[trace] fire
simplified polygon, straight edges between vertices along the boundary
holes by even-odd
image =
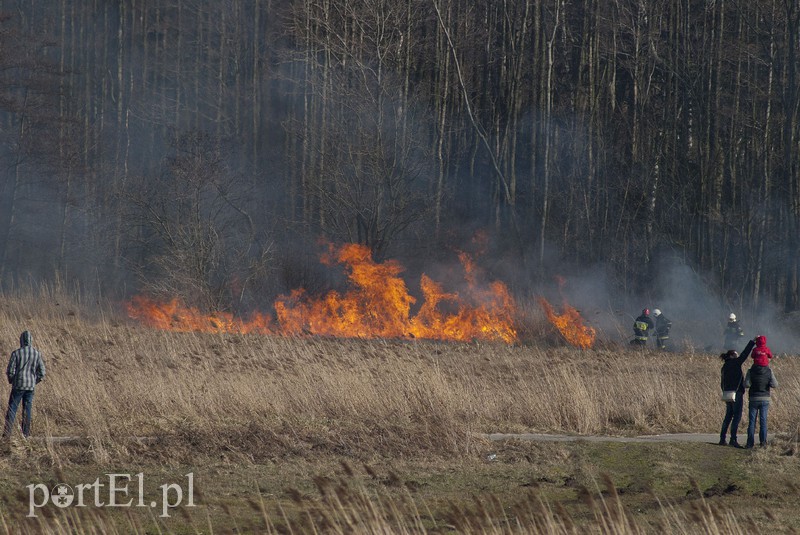
[[[268,316],[260,314],[245,321],[224,313],[207,315],[193,308],[180,306],[176,300],[160,304],[143,297],[136,297],[128,305],[128,315],[156,328],[180,331],[267,333],[290,335],[306,334],[358,338],[416,338],[458,341],[485,340],[512,343],[518,340],[515,324],[516,306],[506,286],[496,281],[486,285],[480,284],[477,269],[469,256],[464,253],[458,254],[465,271],[466,288],[463,293],[445,291],[441,285],[423,273],[420,280],[421,303],[416,312],[411,312],[418,300],[409,293],[406,283],[400,276],[404,269],[397,261],[375,262],[368,248],[357,244],[346,244],[337,249],[331,245],[321,260],[327,265],[337,264],[344,265],[350,288],[342,294],[333,290],[321,296],[310,296],[301,288],[278,298],[274,304],[278,325],[273,324]]]
[[[275,304],[278,321],[283,332],[294,334],[303,332],[341,337],[380,338],[420,338],[442,340],[465,341],[477,339],[503,341],[510,344],[517,340],[514,318],[516,314],[515,304],[504,283],[494,282],[485,290],[477,284],[474,265],[466,254],[459,254],[466,273],[466,301],[457,293],[444,292],[442,286],[423,274],[420,281],[422,302],[416,315],[411,312],[416,300],[409,292],[403,279],[399,276],[403,269],[397,261],[374,262],[367,247],[356,244],[346,244],[337,251],[332,251],[323,259],[344,265],[352,288],[342,295],[334,290],[319,298],[309,297],[301,290],[295,290],[287,297],[280,297]],[[454,312],[442,312],[439,304],[447,304]]]
[[[539,301],[549,321],[555,326],[566,341],[573,346],[584,349],[588,349],[593,347],[596,337],[596,333],[595,329],[584,325],[583,319],[578,311],[565,302],[563,304],[564,312],[560,315],[556,313],[550,303],[544,298],[540,296]]]
[[[155,301],[143,296],[135,296],[126,306],[128,315],[153,328],[182,332],[201,332],[218,333],[229,332],[266,334],[272,332],[271,325],[271,318],[262,314],[255,314],[247,321],[234,317],[231,313],[220,312],[212,314],[204,313],[195,308],[183,306],[175,299],[165,303]]]

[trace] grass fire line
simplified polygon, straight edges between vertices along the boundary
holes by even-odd
[[[223,333],[227,332],[290,335],[294,336],[306,334],[347,338],[372,338],[425,339],[449,341],[497,341],[511,344],[518,341],[518,309],[506,285],[499,281],[481,282],[475,262],[465,253],[459,253],[466,288],[461,292],[446,292],[441,284],[424,274],[420,278],[421,302],[414,315],[411,309],[417,302],[400,276],[404,269],[397,261],[389,260],[381,263],[374,261],[368,248],[358,244],[344,244],[338,249],[331,244],[321,259],[324,265],[343,265],[350,287],[343,293],[332,290],[320,296],[312,296],[300,287],[278,298],[274,304],[277,323],[268,314],[258,313],[245,320],[224,312],[210,314],[182,304],[176,298],[160,301],[143,296],[135,296],[126,306],[129,316],[149,326],[171,331]]]
[[[26,486],[28,490],[28,518],[37,517],[37,510],[51,504],[60,509],[71,507],[88,507],[92,505],[97,508],[109,507],[114,508],[137,507],[157,508],[160,504],[161,518],[170,518],[170,510],[181,506],[188,507],[195,507],[194,498],[194,472],[186,473],[186,503],[183,502],[184,494],[183,487],[177,483],[164,483],[158,487],[161,491],[160,502],[155,500],[145,502],[144,473],[140,472],[134,475],[122,473],[106,473],[109,483],[103,484],[99,476],[93,483],[80,483],[73,487],[65,483],[57,483],[51,490],[43,483],[30,484]],[[129,493],[129,487],[132,480],[136,480],[136,499]],[[85,494],[88,489],[94,500],[87,502]],[[128,501],[119,501],[128,497]]]

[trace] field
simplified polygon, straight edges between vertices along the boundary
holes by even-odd
[[[33,438],[6,440],[0,453],[0,532],[226,533],[231,532],[419,532],[623,533],[792,532],[800,523],[798,432],[800,425],[800,362],[793,357],[779,357],[772,363],[780,384],[769,413],[770,447],[749,451],[701,443],[491,442],[485,434],[529,432],[621,436],[657,433],[717,433],[725,408],[718,398],[720,362],[716,354],[636,352],[609,344],[601,350],[577,350],[550,343],[501,344],[347,340],[165,332],[141,327],[115,312],[44,292],[31,299],[4,297],[0,303],[0,337],[7,353],[17,347],[18,333],[28,328],[47,362],[48,378],[35,392]],[[158,507],[93,507],[89,489],[85,507],[44,505],[31,513],[29,485],[108,483],[108,473],[131,475],[130,493],[116,498],[136,501],[137,473],[146,497]],[[183,487],[183,502],[162,515],[160,499],[167,483]],[[187,507],[187,474],[192,474],[194,507]],[[746,422],[740,428],[740,442],[746,435]]]

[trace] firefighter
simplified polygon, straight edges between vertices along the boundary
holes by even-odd
[[[729,314],[729,319],[724,332],[724,350],[735,349],[741,346],[742,342],[744,339],[744,332],[734,313]]]
[[[661,349],[667,349],[667,341],[669,338],[669,333],[672,323],[667,317],[663,315],[660,309],[654,309],[653,314],[655,318],[655,330],[657,347]]]
[[[633,325],[634,337],[631,341],[631,345],[643,347],[646,346],[647,340],[654,329],[654,324],[651,318],[649,309],[645,308],[640,316],[636,318]]]

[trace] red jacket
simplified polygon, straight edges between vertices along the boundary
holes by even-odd
[[[757,365],[766,366],[773,356],[770,349],[766,344],[766,338],[764,335],[760,335],[755,338],[756,347],[752,350],[752,357]]]

